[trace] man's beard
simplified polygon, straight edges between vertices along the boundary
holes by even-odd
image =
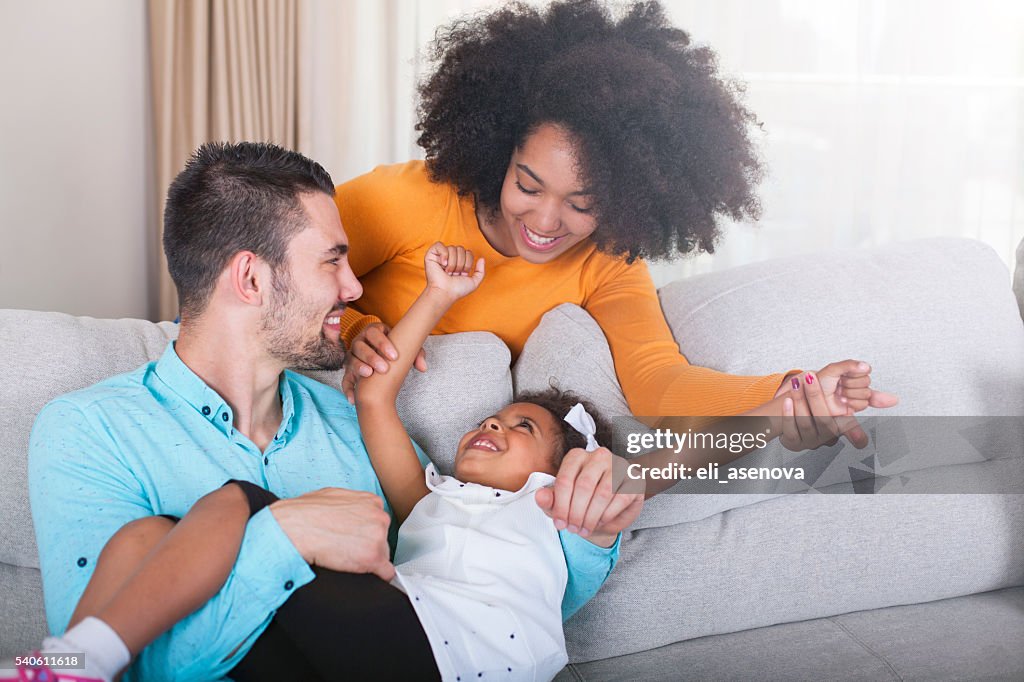
[[[290,278],[287,273],[280,273],[275,270],[272,277],[272,292],[270,304],[263,314],[261,321],[261,333],[265,336],[268,353],[293,368],[307,370],[338,370],[344,365],[345,351],[343,341],[333,342],[326,337],[323,330],[323,320],[330,311],[324,311],[314,304],[300,299],[291,286]],[[319,316],[321,326],[317,335],[306,338],[304,334],[305,324]]]

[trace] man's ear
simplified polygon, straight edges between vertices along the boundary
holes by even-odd
[[[263,304],[270,285],[271,269],[266,262],[251,251],[241,251],[230,260],[227,271],[231,291],[238,300],[249,305],[259,306]]]

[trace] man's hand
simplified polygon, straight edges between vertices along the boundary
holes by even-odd
[[[342,382],[342,388],[350,403],[354,403],[355,395],[355,386],[359,378],[371,376],[375,371],[384,374],[389,370],[390,362],[398,358],[397,350],[388,338],[391,329],[383,323],[374,323],[369,325],[358,335],[353,340],[346,356],[344,376]],[[422,373],[428,370],[424,352],[422,347],[418,352],[413,366]]]
[[[537,505],[553,520],[558,530],[567,529],[601,546],[608,547],[613,544],[618,533],[634,522],[639,515],[643,505],[644,495],[616,493],[613,489],[612,473],[614,460],[619,459],[606,448],[602,447],[590,452],[577,448],[570,450],[564,457],[553,487],[539,489],[536,494]]]
[[[394,566],[390,563],[387,536],[391,518],[383,508],[383,499],[371,493],[335,488],[325,488],[294,498],[280,500],[270,505],[271,512],[282,529],[307,563],[341,572],[354,573],[372,573],[389,582],[395,575]]]

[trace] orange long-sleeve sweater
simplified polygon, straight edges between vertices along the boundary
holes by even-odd
[[[348,343],[370,323],[380,321],[393,326],[422,291],[424,284],[423,260],[426,250],[435,242],[464,246],[486,261],[486,277],[477,291],[455,303],[433,332],[442,334],[480,330],[492,331],[505,342],[516,358],[545,312],[562,303],[574,303],[586,309],[603,330],[611,350],[619,382],[633,414],[648,416],[695,416],[739,414],[771,399],[785,375],[735,376],[688,364],[670,333],[646,265],[638,260],[631,265],[599,251],[586,240],[551,262],[540,265],[500,254],[488,243],[478,226],[473,199],[459,196],[453,186],[430,182],[423,162],[413,161],[403,164],[383,166],[337,187],[336,201],[350,244],[350,262],[364,289],[363,296],[351,306],[342,319],[342,336]]]

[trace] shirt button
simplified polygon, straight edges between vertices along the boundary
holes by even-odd
[[[211,408],[208,406],[204,406],[203,405],[202,410],[203,415],[208,416],[211,414]]]
[[[222,420],[226,422],[229,420],[229,416],[228,413],[224,412],[226,413],[222,413]]]
[[[80,557],[77,561],[77,565],[80,567],[85,567],[87,564],[87,559],[84,557]]]
[[[294,584],[292,580],[288,580],[284,585],[284,589],[287,590],[291,590],[294,586]]]
[[[264,457],[264,464],[267,465],[269,464],[269,459],[268,457]]]

